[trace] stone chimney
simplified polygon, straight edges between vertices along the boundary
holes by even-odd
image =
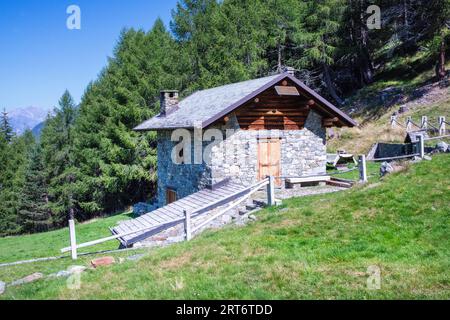
[[[284,72],[286,72],[293,76],[295,76],[295,68],[287,66],[286,66],[282,69],[284,69]]]
[[[164,116],[168,115],[174,111],[178,110],[179,98],[179,92],[176,90],[164,90],[160,92],[160,112],[162,116]]]

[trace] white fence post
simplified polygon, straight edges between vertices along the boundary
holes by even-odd
[[[268,179],[269,179],[269,183],[267,186],[267,195],[268,205],[271,206],[275,205],[275,189],[274,178],[273,176],[269,176]]]
[[[426,116],[422,116],[421,124],[421,128],[423,129],[427,129],[428,127],[428,117]]]
[[[184,219],[185,237],[186,241],[190,241],[192,239],[191,226],[191,214],[189,211],[185,210],[184,209],[185,221]]]
[[[447,119],[443,116],[440,116],[439,119],[439,135],[445,135],[446,131],[446,126],[445,119]]]
[[[75,225],[75,221],[71,219],[70,221],[69,219],[69,228],[70,238],[71,252],[71,256],[73,260],[77,260],[77,249],[76,238]]]
[[[409,117],[407,119],[406,127],[407,131],[410,131],[412,128],[412,119],[413,118]]]
[[[419,148],[420,158],[422,158],[423,159],[425,155],[424,142],[424,135],[418,135],[419,144]]]
[[[396,116],[391,116],[391,128],[396,128],[397,124],[396,126]]]
[[[359,158],[359,164],[360,178],[360,182],[364,183],[368,182],[367,174],[366,157],[365,155],[360,155]]]

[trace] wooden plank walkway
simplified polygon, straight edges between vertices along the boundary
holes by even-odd
[[[199,209],[226,198],[243,189],[243,194],[237,196],[240,197],[246,194],[244,191],[246,187],[237,183],[229,182],[229,183],[213,190],[205,189],[158,209],[131,220],[122,222],[117,226],[111,229],[113,234],[127,233],[134,230],[139,230],[143,228],[150,228],[166,221],[166,225],[153,228],[143,232],[137,232],[119,239],[120,242],[126,247],[143,240],[162,231],[183,222],[171,223],[171,221],[184,217],[184,210],[192,211]],[[219,203],[213,207],[202,211],[207,212],[232,200],[228,199],[223,204]]]

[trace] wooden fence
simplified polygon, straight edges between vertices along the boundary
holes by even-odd
[[[398,128],[398,127],[406,129],[409,132],[415,129],[424,130],[438,133],[441,137],[448,133],[446,126],[450,124],[450,123],[446,122],[446,116],[439,116],[437,120],[437,124],[435,125],[429,121],[428,116],[422,116],[420,124],[415,123],[412,119],[412,117],[407,117],[405,124],[403,124],[398,121],[398,117],[394,115],[391,117],[390,124],[392,128]]]
[[[185,240],[188,241],[192,239],[192,234],[227,212],[238,206],[252,195],[267,185],[267,203],[271,206],[275,204],[275,192],[274,177],[269,177],[249,187],[240,190],[228,196],[214,202],[207,204],[205,207],[210,207],[216,204],[218,205],[228,200],[232,201],[237,195],[243,194],[242,198],[227,207],[206,220],[194,228],[192,228],[192,220],[201,215],[204,208],[203,206],[193,211],[184,210],[184,217],[165,222],[149,227],[131,231],[130,232],[118,234],[103,238],[79,244],[76,243],[76,232],[74,219],[69,221],[70,246],[60,250],[63,253],[71,251],[72,260],[76,260],[78,255],[77,250],[81,248],[88,247],[114,240],[130,235],[143,232],[168,225],[172,225],[175,223],[184,223],[185,235]]]

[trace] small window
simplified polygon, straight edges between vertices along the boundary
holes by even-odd
[[[167,205],[172,203],[176,201],[177,201],[177,195],[176,191],[170,188],[167,188],[166,191],[166,203]]]
[[[183,148],[179,151],[179,155],[180,163],[183,164],[184,162],[184,148]]]

